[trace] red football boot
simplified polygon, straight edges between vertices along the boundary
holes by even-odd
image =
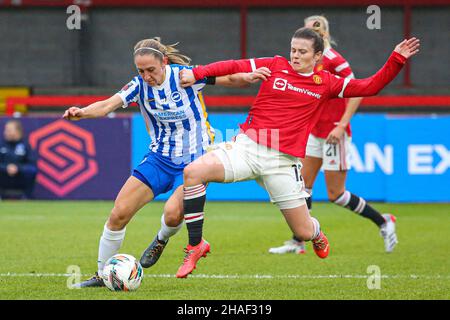
[[[313,248],[317,256],[323,259],[327,257],[329,253],[329,243],[327,238],[323,232],[321,231],[319,235],[319,236],[312,240]]]
[[[202,257],[206,257],[210,250],[210,244],[206,240],[202,239],[202,240],[198,245],[194,246],[189,245],[185,248],[184,252],[186,253],[183,263],[178,270],[176,274],[176,278],[185,278],[196,268],[196,264],[198,260]]]

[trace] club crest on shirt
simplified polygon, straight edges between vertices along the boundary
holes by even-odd
[[[175,91],[171,93],[170,97],[171,101],[174,101],[172,102],[176,103],[182,100],[182,94],[180,92],[176,91]]]
[[[318,75],[314,75],[313,78],[314,83],[318,84],[318,85],[322,83],[322,78]]]
[[[274,80],[273,89],[284,91],[286,90],[287,82],[287,80],[281,78],[277,78]]]

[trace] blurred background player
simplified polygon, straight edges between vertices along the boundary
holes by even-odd
[[[72,107],[65,111],[63,118],[70,120],[76,120],[101,117],[106,115],[122,106],[126,107],[132,102],[137,102],[147,127],[152,142],[147,153],[120,190],[99,242],[98,261],[98,272],[91,278],[74,286],[79,287],[95,287],[104,286],[101,276],[105,262],[119,250],[125,237],[126,226],[137,211],[160,194],[171,191],[172,195],[166,202],[161,220],[161,228],[154,240],[143,254],[141,261],[144,267],[149,267],[158,260],[169,238],[179,231],[183,223],[183,170],[186,165],[203,154],[214,139],[214,133],[209,123],[201,92],[207,82],[230,86],[246,86],[251,80],[241,80],[245,75],[217,78],[201,79],[191,86],[184,88],[179,87],[179,71],[189,67],[190,58],[181,54],[171,45],[164,45],[159,38],[140,40],[134,47],[134,62],[139,74],[116,94],[108,99],[96,102],[84,108]]]
[[[321,258],[326,258],[329,253],[329,244],[327,238],[320,229],[320,222],[310,216],[305,199],[309,196],[304,190],[300,171],[301,165],[300,158],[304,158],[308,136],[316,123],[325,104],[331,99],[339,97],[355,97],[375,95],[383,89],[399,73],[407,59],[418,52],[419,40],[415,38],[403,41],[397,45],[385,65],[372,77],[364,79],[355,79],[341,78],[324,71],[314,72],[314,68],[321,58],[324,48],[323,40],[314,30],[307,28],[300,28],[294,34],[291,41],[290,61],[282,57],[221,61],[181,72],[181,85],[188,86],[205,77],[253,71],[257,68],[266,67],[271,76],[261,84],[259,92],[244,124],[240,126],[241,132],[234,141],[220,144],[219,148],[201,157],[187,166],[184,171],[184,213],[189,235],[189,243],[185,249],[186,255],[176,275],[180,278],[187,277],[196,267],[197,261],[211,250],[209,243],[202,238],[204,209],[206,198],[205,184],[209,182],[234,182],[248,180],[255,180],[267,190],[272,201],[279,207],[292,231],[299,240],[312,241],[315,253]]]
[[[9,197],[16,198],[29,199],[33,198],[33,191],[37,172],[36,161],[36,156],[24,136],[22,124],[19,120],[10,120],[5,125],[3,133],[3,140],[0,144],[0,199]]]
[[[397,242],[397,237],[395,231],[395,217],[390,214],[381,214],[371,206],[362,198],[348,191],[345,186],[347,172],[350,168],[349,157],[350,153],[351,135],[350,120],[358,108],[362,98],[343,99],[330,99],[325,106],[316,124],[313,128],[309,137],[306,149],[306,156],[302,161],[303,165],[302,172],[307,192],[311,195],[306,201],[310,212],[312,207],[312,193],[314,183],[321,166],[324,171],[328,197],[331,202],[348,209],[374,222],[380,229],[380,233],[383,238],[386,252],[392,252]],[[315,66],[315,71],[326,70],[342,78],[354,79],[354,75],[348,62],[331,45],[332,43],[328,20],[323,16],[316,15],[305,18],[305,27],[311,28],[319,34],[324,40],[324,51],[321,61]],[[285,242],[283,246],[270,248],[268,252],[277,254],[292,253],[305,253],[305,243],[293,235],[292,239]]]

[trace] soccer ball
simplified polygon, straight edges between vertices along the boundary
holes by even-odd
[[[141,283],[143,276],[143,269],[139,262],[133,256],[126,254],[116,254],[107,261],[103,269],[102,277],[105,284],[111,291],[133,291],[138,289]]]

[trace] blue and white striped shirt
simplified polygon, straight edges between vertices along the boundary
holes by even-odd
[[[208,146],[214,142],[214,131],[208,121],[206,109],[201,91],[206,83],[206,79],[200,80],[190,87],[182,88],[179,84],[179,73],[182,69],[194,67],[173,64],[166,66],[166,76],[162,85],[150,87],[140,76],[136,77],[118,92],[124,104],[124,109],[130,102],[138,102],[151,139],[150,150],[165,157],[169,157],[173,163],[179,165],[188,164],[205,153]]]

